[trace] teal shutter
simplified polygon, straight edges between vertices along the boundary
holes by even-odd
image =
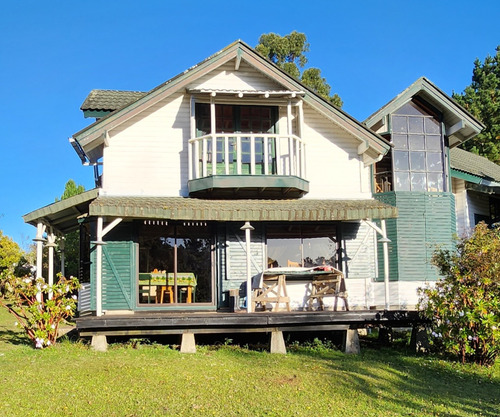
[[[130,241],[114,241],[103,244],[102,269],[102,310],[109,310],[132,309],[135,305],[136,261],[136,245]],[[92,266],[91,270],[92,282],[92,309],[96,309],[95,302],[95,277],[96,251],[94,247],[92,254]]]

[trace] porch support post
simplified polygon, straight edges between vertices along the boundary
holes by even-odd
[[[286,346],[284,341],[283,332],[278,330],[276,330],[271,332],[270,351],[270,353],[286,354]]]
[[[60,263],[61,261],[60,267],[60,271],[62,276],[65,277],[65,239],[63,235],[59,240],[60,258]]]
[[[195,99],[193,95],[191,95],[190,100],[190,138],[195,140],[196,136],[196,126],[195,103]],[[193,180],[193,151],[192,149],[196,142],[192,142],[188,141],[188,180]]]
[[[294,140],[292,137],[293,132],[292,131],[292,105],[291,100],[288,100],[287,109],[287,129],[289,152],[290,157],[289,158],[289,170],[288,175],[296,175],[295,167],[294,144]]]
[[[385,303],[385,309],[389,309],[390,304],[389,283],[389,266],[388,245],[391,241],[387,236],[386,225],[385,220],[381,220],[381,226],[380,228],[372,222],[364,219],[364,222],[382,236],[377,242],[382,243],[383,247],[384,271],[384,281]]]
[[[33,239],[36,243],[36,279],[42,278],[43,262],[43,244],[45,240],[42,235],[45,233],[46,226],[39,222],[37,225],[37,233],[35,239]],[[36,297],[38,302],[42,302],[42,295],[39,290]]]
[[[101,317],[102,313],[102,246],[104,243],[102,240],[103,232],[103,218],[98,216],[97,221],[97,241],[95,242],[96,246],[96,315]]]
[[[97,234],[96,232],[97,241],[93,242],[96,246],[96,316],[102,316],[102,245],[104,245],[103,237],[117,225],[122,221],[122,218],[116,218],[108,225],[103,230],[103,217],[98,217],[97,220]]]
[[[345,340],[344,353],[349,354],[359,354],[360,352],[360,346],[358,330],[356,329],[347,329],[345,335]]]
[[[390,241],[387,237],[386,228],[386,224],[385,220],[381,220],[382,237],[379,241],[381,241],[383,245],[384,270],[384,278],[385,300],[385,309],[389,309],[390,305],[389,294],[389,266],[388,243]]]
[[[56,238],[52,230],[48,235],[48,242],[46,246],[48,247],[48,285],[51,286],[54,284],[54,249],[56,245],[55,240]],[[49,300],[53,298],[53,293],[50,289],[48,296]]]
[[[245,231],[246,249],[246,256],[247,278],[247,286],[246,290],[247,294],[246,293],[247,303],[247,313],[252,312],[253,308],[252,307],[252,288],[251,265],[251,256],[250,249],[251,237],[250,232],[255,229],[247,220],[244,225],[239,229]]]
[[[189,332],[182,333],[181,342],[180,352],[183,353],[196,353],[196,349],[195,338],[194,333],[187,331]]]

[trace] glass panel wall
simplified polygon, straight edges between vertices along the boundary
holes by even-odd
[[[140,305],[160,305],[206,303],[213,303],[212,266],[212,241],[210,233],[210,227],[201,222],[163,225],[153,221],[145,221],[139,228],[139,265],[138,292]]]
[[[337,251],[337,224],[316,224],[313,226],[305,224],[287,225],[269,224],[266,229],[268,268],[279,267],[311,267],[327,265],[338,268]]]

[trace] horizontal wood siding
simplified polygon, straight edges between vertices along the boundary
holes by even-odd
[[[277,91],[284,90],[284,87],[264,75],[242,60],[238,71],[235,70],[235,62],[231,61],[221,66],[215,70],[193,82],[188,88],[191,89],[207,89],[230,90],[258,90],[256,91],[272,90]],[[265,105],[265,99],[262,104]]]
[[[310,190],[306,198],[334,199],[339,198],[371,198],[371,193],[368,184],[370,172],[369,168],[365,168],[360,162],[360,156],[356,153],[360,142],[347,132],[341,129],[331,121],[308,106],[304,104],[304,123],[302,136],[306,143],[306,177],[310,184]]]
[[[110,132],[109,146],[104,148],[103,167],[103,191],[108,195],[181,196],[187,196],[188,166],[187,142],[190,136],[190,116],[189,97],[178,93],[175,97],[171,97],[158,103]]]
[[[364,223],[342,223],[342,235],[344,251],[344,255],[343,270],[346,278],[361,279],[372,279],[376,277],[375,262],[374,231]]]
[[[232,288],[237,288],[239,283],[245,282],[247,278],[246,261],[246,248],[245,233],[239,229],[244,224],[227,224],[227,240],[226,244],[227,250],[227,281],[233,281],[226,283],[227,289]],[[264,248],[262,230],[260,226],[254,224],[255,229],[251,233],[251,243],[250,247],[251,257],[251,275],[255,276],[261,273],[265,267],[262,262],[263,258],[263,252]]]
[[[387,236],[392,242],[388,244],[389,260],[389,277],[391,281],[397,281],[399,278],[398,255],[398,245],[394,243],[398,241],[398,227],[397,219],[386,219],[386,226]],[[382,243],[377,243],[378,274],[377,281],[384,281],[384,270],[383,247]],[[394,193],[380,193],[374,195],[375,199],[390,205],[396,206],[396,197]],[[380,226],[380,222],[376,223]],[[378,236],[377,241],[381,237]]]
[[[437,280],[437,272],[431,263],[432,255],[437,248],[449,249],[453,248],[453,237],[455,233],[455,206],[453,193],[407,192],[392,192],[375,195],[377,199],[396,206],[398,210],[398,219],[387,220],[388,238],[392,240],[389,244],[390,252],[390,279],[404,281]],[[382,245],[378,244],[379,280],[383,280],[383,266]]]

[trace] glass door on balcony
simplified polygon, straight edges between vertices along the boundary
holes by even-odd
[[[241,174],[251,174],[252,156],[252,143],[255,166],[255,174],[262,174],[266,173],[265,164],[268,164],[268,174],[276,174],[276,142],[274,137],[257,136],[260,134],[273,134],[277,133],[278,108],[273,106],[226,105],[216,104],[215,109],[216,134],[224,134],[206,142],[208,158],[207,169],[208,176],[214,173],[212,164],[216,162],[215,173],[219,175],[227,174],[232,175],[237,174],[237,160],[238,144],[240,144]],[[196,114],[197,137],[211,134],[211,124],[210,105],[206,103],[197,103],[195,108]],[[233,133],[236,136],[227,136]],[[246,137],[245,133],[252,134]]]

